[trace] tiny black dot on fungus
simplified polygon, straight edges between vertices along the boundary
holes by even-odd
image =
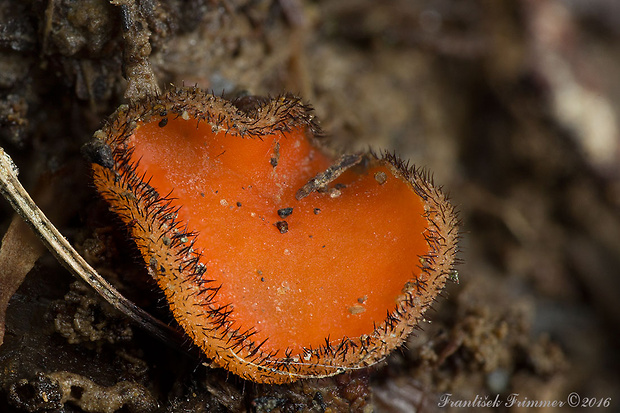
[[[287,207],[289,208],[283,208],[278,210],[277,213],[278,214],[280,218],[286,218],[292,214],[293,212],[293,208],[291,207]]]
[[[125,224],[179,324],[212,362],[243,378],[264,383],[284,383],[306,378],[326,377],[375,364],[404,342],[452,275],[459,234],[456,211],[428,176],[389,153],[345,155],[334,160],[320,148],[320,130],[311,109],[291,94],[239,106],[195,88],[180,88],[118,108],[100,132],[95,132],[96,148],[110,148],[102,162],[91,158],[95,186]],[[289,231],[287,220],[268,225],[275,210],[280,218],[290,217],[294,208],[295,231]],[[239,214],[226,199],[249,209],[249,214]],[[346,289],[314,288],[335,281]],[[274,154],[265,162],[266,152]]]
[[[163,120],[162,118],[158,124],[159,127],[165,127],[168,123],[168,118],[163,118]]]
[[[278,221],[274,224],[280,232],[281,233],[283,234],[288,232],[289,229],[287,221]]]

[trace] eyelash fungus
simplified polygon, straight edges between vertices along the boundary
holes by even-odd
[[[165,294],[176,320],[216,367],[222,367],[243,378],[264,383],[283,383],[305,378],[324,377],[375,364],[404,342],[452,275],[457,246],[459,222],[454,208],[427,176],[390,153],[346,155],[334,161],[321,147],[321,134],[311,109],[291,94],[271,99],[251,97],[228,101],[195,88],[181,88],[119,108],[96,135],[90,149],[95,187],[127,226],[151,274]]]

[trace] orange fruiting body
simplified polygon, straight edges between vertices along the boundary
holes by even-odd
[[[164,292],[175,318],[197,345],[217,364],[244,378],[259,382],[280,383],[311,377],[322,377],[376,363],[404,341],[442,288],[451,272],[458,237],[455,210],[426,177],[391,155],[363,155],[336,171],[333,159],[322,150],[312,112],[289,94],[275,99],[248,99],[230,102],[193,88],[182,88],[128,107],[123,105],[95,135],[104,154],[93,166],[95,186],[127,225],[151,274]]]

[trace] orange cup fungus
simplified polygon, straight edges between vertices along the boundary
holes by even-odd
[[[246,379],[267,383],[282,383],[304,378],[329,376],[376,363],[405,341],[452,273],[458,235],[456,211],[427,177],[390,154],[347,155],[335,161],[321,147],[321,138],[311,110],[290,94],[272,99],[249,97],[230,102],[194,88],[182,88],[118,109],[95,137],[94,180],[96,187],[128,227],[149,270],[165,294],[176,321],[214,363]]]

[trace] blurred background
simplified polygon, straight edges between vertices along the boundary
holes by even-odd
[[[291,90],[313,105],[334,149],[387,149],[430,171],[459,207],[463,224],[458,284],[450,284],[420,329],[401,350],[375,368],[327,379],[306,381],[288,386],[258,386],[201,366],[187,351],[154,340],[109,307],[61,267],[14,218],[8,203],[0,201],[0,326],[6,327],[0,353],[0,411],[122,412],[326,412],[330,411],[433,412],[446,392],[455,400],[506,399],[516,393],[519,400],[566,400],[573,391],[581,397],[580,408],[548,408],[539,411],[586,411],[611,397],[609,411],[620,411],[620,162],[620,3],[614,0],[415,1],[329,0],[116,0],[3,0],[0,4],[0,145],[13,157],[25,187],[80,253],[124,294],[162,319],[170,320],[161,297],[145,273],[123,231],[94,192],[80,148],[124,99],[128,77],[139,86],[145,82],[127,68],[150,64],[160,87],[194,85],[229,96],[241,93],[272,95]],[[151,44],[139,57],[130,45]],[[498,410],[531,411],[526,406]]]

